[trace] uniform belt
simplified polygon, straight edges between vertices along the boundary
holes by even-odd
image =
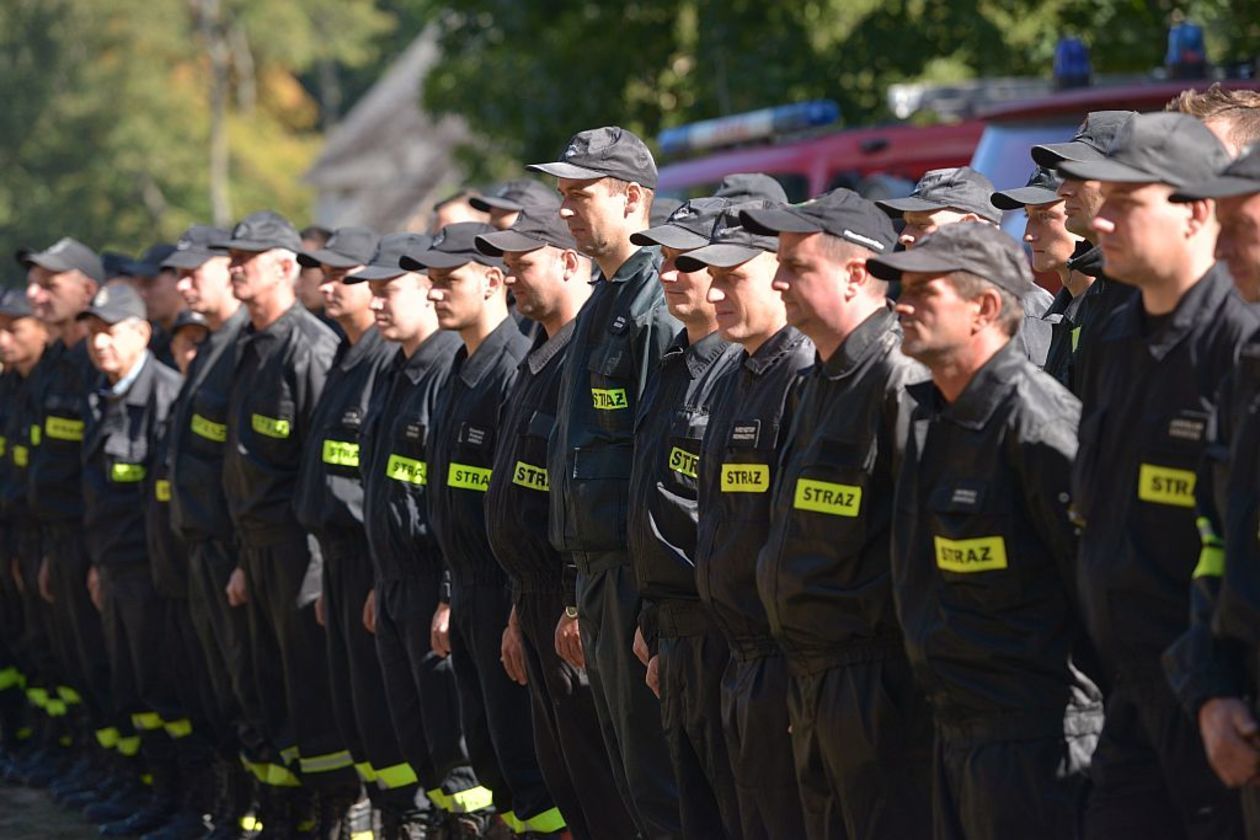
[[[704,606],[698,601],[673,600],[657,603],[658,634],[660,638],[676,638],[703,635],[713,630],[716,626],[712,618]]]
[[[630,564],[629,553],[622,551],[588,552],[574,551],[572,556],[580,573],[586,576],[591,576],[615,568]]]
[[[904,657],[904,642],[900,635],[891,634],[872,638],[865,638],[822,647],[801,648],[784,645],[790,671],[796,676],[806,676],[834,668],[881,660],[891,655]]]
[[[752,637],[739,639],[728,639],[730,649],[733,658],[738,661],[745,662],[753,661],[771,656],[782,655],[782,651],[775,640],[770,637]]]
[[[962,745],[993,741],[1033,739],[1095,734],[1102,729],[1102,707],[1082,708],[1070,706],[1057,712],[1046,711],[1003,714],[998,713],[984,717],[953,718],[938,714],[935,721],[937,730],[943,740],[954,745]]]
[[[349,531],[325,532],[316,535],[321,551],[326,559],[330,557],[336,560],[366,558],[367,554],[367,546],[366,537],[363,533],[356,534]]]

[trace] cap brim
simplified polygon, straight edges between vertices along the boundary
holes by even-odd
[[[677,250],[689,250],[704,247],[710,242],[708,238],[674,225],[666,224],[653,227],[631,234],[630,240],[633,244],[641,246],[650,246],[657,245]]]
[[[814,233],[824,230],[823,225],[787,208],[764,208],[740,211],[740,222],[742,227],[755,234],[773,236],[783,232],[792,233]]]
[[[38,252],[27,252],[24,258],[19,258],[19,263],[28,268],[34,265],[56,273],[64,272],[74,269],[75,267],[52,256]]]
[[[348,285],[371,281],[390,280],[412,271],[421,271],[425,269],[408,269],[401,266],[391,266],[369,265],[354,273],[343,278],[342,283]]]
[[[877,257],[867,259],[867,270],[876,277],[883,280],[899,280],[904,272],[925,273],[936,273],[952,271],[960,268],[959,262],[936,253],[919,249],[911,249]]]
[[[145,315],[138,315],[119,313],[115,312],[113,313],[93,307],[89,308],[77,314],[75,320],[81,321],[94,317],[98,318],[105,323],[112,326],[130,318],[144,319]]]
[[[546,242],[536,240],[509,229],[492,233],[477,235],[474,241],[479,251],[491,257],[501,257],[505,252],[522,253],[533,251],[548,246]]]
[[[255,240],[239,239],[230,239],[211,243],[211,248],[221,250],[235,250],[256,253],[260,253],[276,249],[292,250],[296,253],[301,253],[300,249],[296,249],[288,245]]]
[[[320,250],[299,252],[297,256],[298,262],[306,268],[316,268],[322,265],[340,269],[352,267],[363,264],[363,262],[327,249],[318,249]]]
[[[759,255],[767,252],[760,248],[730,243],[715,243],[687,253],[678,257],[675,263],[680,270],[689,273],[703,270],[708,267],[731,268],[745,263]]]
[[[1034,162],[1040,166],[1052,169],[1059,168],[1063,162],[1074,162],[1097,161],[1105,159],[1105,154],[1094,147],[1078,141],[1072,141],[1064,143],[1032,146],[1030,154]]]
[[[1260,193],[1260,180],[1235,176],[1219,176],[1214,179],[1184,186],[1171,196],[1173,202],[1188,202],[1197,200],[1226,198]]]
[[[413,255],[405,255],[400,258],[399,265],[407,271],[421,271],[432,268],[441,269],[452,269],[474,261],[474,257],[470,255],[453,254],[432,250]]]
[[[162,268],[183,269],[189,270],[198,268],[210,259],[220,256],[227,256],[225,252],[196,248],[189,248],[172,253],[162,264]]]
[[[493,209],[512,211],[518,212],[524,209],[523,204],[499,197],[475,196],[469,199],[469,204],[476,209],[483,212],[488,212]]]
[[[1078,180],[1087,181],[1091,180],[1118,183],[1162,183],[1163,179],[1157,175],[1145,172],[1111,159],[1101,159],[1093,161],[1064,161],[1057,169],[1065,175]]]
[[[899,218],[906,212],[931,212],[949,208],[949,205],[914,197],[904,197],[906,198],[878,200],[874,203],[894,218]]]
[[[162,270],[163,266],[139,261],[134,261],[124,264],[124,272],[133,277],[153,278]]]
[[[993,193],[990,200],[994,206],[1003,210],[1016,210],[1024,207],[1050,204],[1063,200],[1056,192],[1040,187],[1023,187]]]
[[[608,177],[607,173],[574,165],[564,162],[552,162],[554,163],[533,164],[525,166],[527,170],[539,172],[559,178],[575,180],[588,180]]]
[[[177,325],[172,328],[171,335],[178,334],[180,331],[192,328],[200,328],[210,331],[209,324],[190,321]]]

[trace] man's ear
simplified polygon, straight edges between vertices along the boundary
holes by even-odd
[[[506,288],[504,280],[505,276],[503,270],[496,266],[486,266],[483,274],[485,286],[486,296],[488,298],[494,294],[503,292]]]

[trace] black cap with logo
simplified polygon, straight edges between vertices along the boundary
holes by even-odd
[[[92,249],[72,237],[63,237],[46,249],[39,251],[23,249],[17,251],[15,257],[22,266],[28,268],[35,265],[56,273],[77,270],[98,283],[104,283],[106,277],[102,261]]]
[[[427,251],[432,244],[434,238],[426,234],[407,232],[400,232],[386,235],[380,239],[378,249],[371,259],[357,272],[344,278],[342,282],[346,285],[369,281],[391,280],[415,269],[408,269],[401,266],[400,261],[406,254],[417,254]]]
[[[1175,188],[1211,178],[1230,162],[1229,153],[1211,131],[1198,119],[1178,112],[1159,112],[1138,115],[1122,127],[1103,159],[1088,161],[1065,161],[1057,167],[1065,176],[1085,180],[1126,183],[1161,183]]]
[[[633,244],[644,246],[660,245],[678,250],[687,250],[703,247],[709,243],[713,227],[720,212],[730,206],[731,202],[725,198],[709,197],[692,199],[683,203],[671,213],[664,223],[632,234],[629,238]]]
[[[630,131],[617,126],[607,126],[580,132],[570,140],[560,160],[556,162],[528,165],[527,169],[566,179],[583,180],[610,177],[627,182],[636,182],[650,189],[655,189],[658,182],[658,170],[651,152],[643,141]]]
[[[138,292],[129,283],[119,282],[103,286],[94,296],[88,308],[76,316],[76,320],[83,320],[92,317],[97,317],[111,326],[129,318],[146,319],[146,307]]]
[[[570,232],[567,225],[556,212],[540,216],[534,216],[524,210],[510,229],[476,235],[475,240],[476,247],[483,253],[493,257],[501,257],[505,252],[518,253],[530,252],[546,246],[550,246],[564,250],[576,249],[576,241]]]
[[[1260,143],[1245,149],[1242,155],[1231,163],[1215,177],[1188,184],[1171,197],[1173,201],[1183,202],[1204,199],[1229,198],[1260,193]]]
[[[186,230],[180,237],[173,250],[162,263],[162,267],[166,268],[191,270],[196,269],[212,258],[227,255],[224,249],[214,247],[214,243],[225,241],[231,237],[228,232],[219,228],[203,225],[194,225]]]
[[[334,268],[349,268],[367,264],[378,248],[380,237],[372,230],[362,227],[342,227],[335,231],[322,248],[300,251],[297,256],[298,262],[306,268],[315,268],[324,265]]]
[[[1069,142],[1033,146],[1030,153],[1035,163],[1041,166],[1054,168],[1064,161],[1087,161],[1104,159],[1107,150],[1120,130],[1138,114],[1134,111],[1108,110],[1089,113]]]
[[[845,188],[837,188],[809,201],[798,204],[741,211],[741,224],[755,233],[774,235],[781,233],[811,233],[824,232],[879,253],[891,252],[897,243],[897,235],[888,216],[872,202]]]
[[[1002,210],[1014,210],[1029,206],[1035,206],[1055,203],[1062,200],[1056,192],[1062,180],[1053,169],[1037,166],[1024,187],[995,192],[991,195],[991,204]]]
[[[247,216],[236,225],[226,239],[212,244],[218,248],[258,253],[274,249],[286,249],[297,254],[303,250],[300,236],[292,224],[281,215],[272,211],[258,211]]]
[[[519,179],[502,184],[487,194],[474,196],[469,199],[469,204],[481,212],[487,212],[493,209],[521,212],[533,212],[537,215],[542,215],[546,211],[557,212],[560,204],[560,198],[556,190],[532,179]]]
[[[708,267],[731,268],[746,262],[763,253],[776,253],[778,244],[777,235],[755,232],[742,225],[741,211],[753,211],[770,206],[770,202],[756,201],[731,206],[721,213],[714,225],[709,244],[679,256],[675,262],[679,270],[690,273],[703,270]]]
[[[968,166],[930,170],[921,177],[910,196],[902,198],[880,200],[875,203],[893,218],[899,218],[906,212],[931,212],[946,209],[973,214],[998,224],[1001,217],[991,202],[990,197],[994,191],[991,181],[983,174]]]
[[[409,271],[418,271],[426,269],[453,269],[471,262],[503,269],[502,259],[484,253],[477,248],[476,239],[479,235],[493,233],[498,230],[491,225],[475,222],[457,222],[444,227],[434,238],[428,249],[416,252],[407,251],[399,260],[400,266]]]
[[[912,249],[867,259],[868,270],[878,278],[891,281],[900,280],[904,272],[935,274],[964,271],[982,278],[1009,292],[1021,300],[1036,287],[1023,250],[1011,237],[997,227],[977,222],[962,222],[941,227],[918,242]]]

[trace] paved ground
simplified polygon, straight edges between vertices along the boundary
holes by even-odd
[[[0,785],[0,840],[86,840],[98,837],[96,828],[90,825],[77,813],[65,811],[55,805],[46,792],[20,787]]]

